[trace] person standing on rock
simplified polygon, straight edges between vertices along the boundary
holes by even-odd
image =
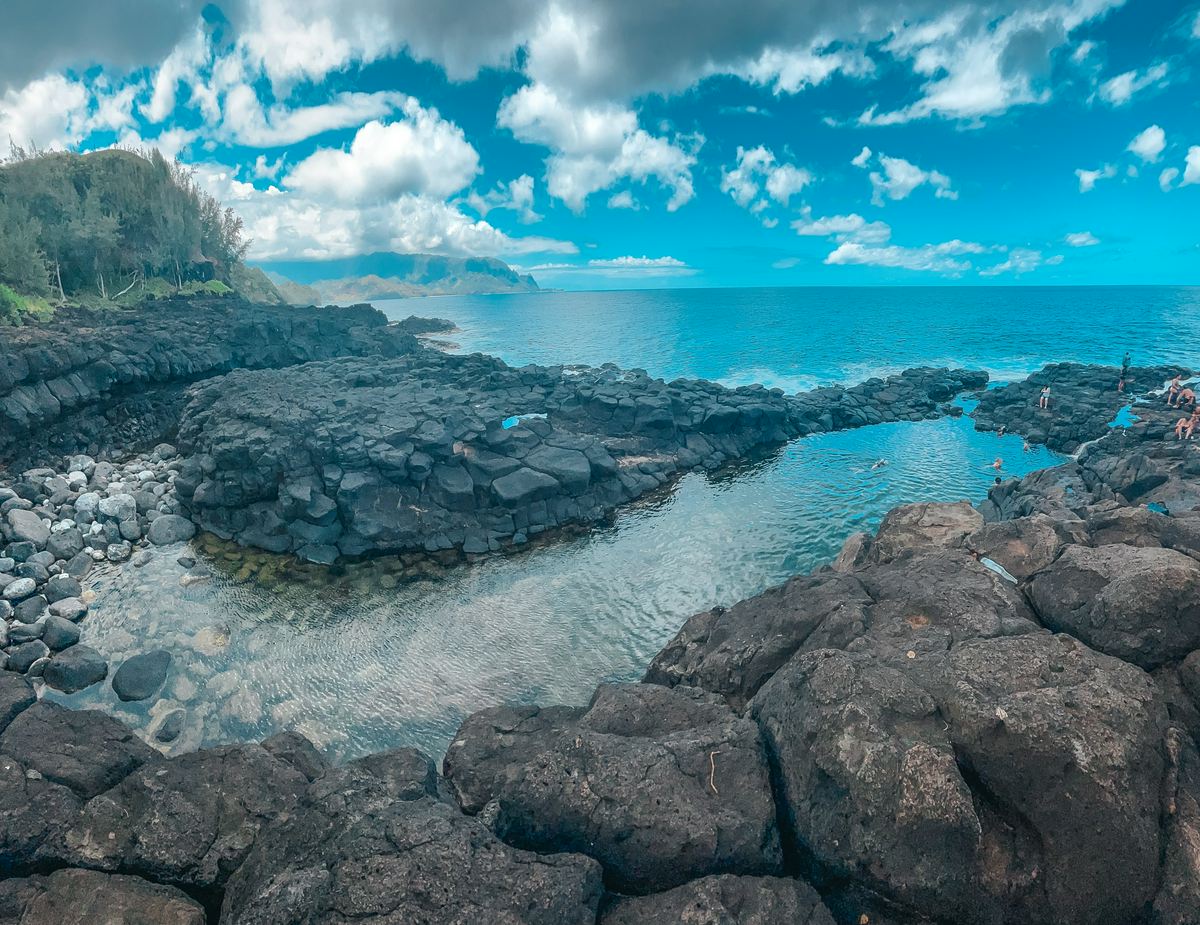
[[[1045,385],[1041,390],[1039,402],[1039,409],[1048,410],[1050,398],[1051,389],[1049,385]]]
[[[1169,406],[1173,405],[1176,397],[1182,388],[1181,376],[1177,374],[1172,380],[1168,388],[1167,401]]]

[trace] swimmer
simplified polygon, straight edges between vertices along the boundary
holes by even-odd
[[[999,457],[997,457],[992,464],[992,468],[998,471],[1002,469],[1002,459]]]
[[[873,463],[871,467],[870,467],[872,471],[877,470],[886,466],[890,463],[885,459],[881,459]]]
[[[1023,444],[1023,452],[1032,452],[1033,448],[1029,441],[1025,440]]]

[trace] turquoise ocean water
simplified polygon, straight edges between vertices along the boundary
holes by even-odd
[[[653,655],[695,611],[738,600],[829,560],[849,533],[874,527],[889,507],[914,500],[980,500],[995,476],[990,461],[1002,457],[1005,475],[1019,475],[1058,461],[1046,450],[1023,451],[1021,438],[978,433],[965,418],[886,425],[798,440],[767,456],[711,475],[687,474],[670,492],[629,507],[610,528],[416,581],[399,583],[377,564],[325,583],[265,582],[219,561],[213,579],[184,587],[174,556],[159,556],[145,568],[101,571],[92,582],[98,598],[85,624],[85,640],[118,661],[128,653],[161,644],[177,654],[163,702],[121,706],[105,686],[67,699],[74,704],[102,706],[141,726],[169,708],[188,710],[186,745],[255,738],[296,725],[341,758],[396,745],[417,745],[439,756],[466,713],[505,700],[584,703],[600,680],[638,678]],[[540,294],[379,302],[389,316],[435,315],[456,321],[455,349],[487,351],[514,363],[615,363],[665,377],[700,376],[733,385],[757,382],[792,390],[833,382],[850,383],[923,363],[987,368],[998,379],[1015,379],[1051,361],[1117,362],[1127,348],[1137,362],[1200,362],[1200,289],[1016,289],[726,290]]]

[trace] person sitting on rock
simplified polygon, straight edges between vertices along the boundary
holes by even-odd
[[[1193,434],[1198,424],[1200,424],[1200,407],[1194,406],[1191,416],[1187,420],[1184,429],[1184,436],[1189,440],[1193,439]]]
[[[1175,407],[1181,408],[1190,403],[1194,408],[1196,405],[1196,395],[1194,390],[1190,387],[1183,387],[1179,393],[1175,403]]]
[[[1168,405],[1172,405],[1176,396],[1182,388],[1181,378],[1178,374],[1172,380],[1168,389],[1167,399]]]
[[[1178,419],[1174,429],[1178,441],[1184,439],[1184,432],[1188,425],[1190,418],[1185,416]]]
[[[1040,409],[1048,410],[1049,405],[1051,389],[1049,385],[1047,385],[1042,388],[1040,395],[1039,404]]]

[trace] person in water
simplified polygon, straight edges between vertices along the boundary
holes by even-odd
[[[1042,388],[1040,395],[1039,404],[1040,409],[1048,409],[1049,405],[1051,389],[1049,385],[1047,385]]]
[[[1028,440],[1025,440],[1023,444],[1023,452],[1031,452],[1033,448],[1031,444]]]
[[[992,464],[992,468],[998,471],[1002,469],[1002,459],[999,457],[997,457]]]

